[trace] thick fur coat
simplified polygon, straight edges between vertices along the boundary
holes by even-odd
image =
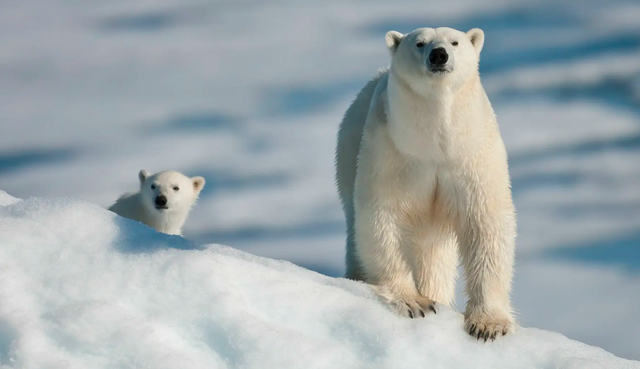
[[[339,129],[336,160],[338,189],[347,221],[346,277],[371,283],[383,299],[403,316],[418,317],[435,310],[434,303],[450,305],[453,301],[459,255],[465,274],[468,299],[465,314],[465,329],[477,338],[492,339],[515,329],[510,299],[516,231],[516,217],[512,200],[506,152],[492,107],[481,83],[478,70],[479,58],[484,42],[484,33],[477,28],[465,33],[449,28],[422,28],[405,35],[392,31],[387,34],[386,43],[392,57],[391,68],[380,72],[363,88],[347,111]]]

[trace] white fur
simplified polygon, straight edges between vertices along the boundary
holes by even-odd
[[[178,172],[170,171],[164,171],[151,176],[147,171],[143,170],[139,172],[140,187],[139,191],[123,195],[108,209],[122,216],[144,223],[160,232],[176,235],[180,235],[183,226],[205,183],[204,178],[200,177],[189,178]],[[154,202],[157,195],[164,195],[167,199],[166,209],[157,209]]]
[[[347,222],[347,266],[346,277],[365,281],[374,285],[382,298],[404,315],[416,316],[430,310],[434,301],[449,306],[453,301],[459,252],[466,276],[468,301],[465,314],[465,328],[472,334],[486,340],[513,330],[514,326],[510,297],[516,230],[515,210],[512,202],[506,152],[491,105],[481,84],[478,71],[479,56],[484,42],[484,33],[476,28],[466,33],[448,28],[422,28],[405,35],[392,31],[387,34],[386,42],[392,57],[391,68],[382,71],[362,89],[346,113],[339,130],[336,160],[338,188]],[[444,47],[449,56],[445,73],[434,73],[428,61],[429,52],[437,47]]]

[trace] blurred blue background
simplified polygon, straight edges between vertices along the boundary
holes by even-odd
[[[0,6],[0,188],[15,196],[72,196],[108,206],[123,192],[137,189],[137,171],[172,169],[206,177],[207,185],[185,228],[186,237],[202,243],[222,243],[263,256],[284,259],[333,277],[343,274],[344,221],[333,181],[333,156],[337,127],[350,101],[377,69],[389,63],[383,35],[389,30],[407,32],[419,27],[483,28],[486,38],[479,71],[494,106],[509,155],[515,201],[520,221],[513,301],[522,325],[554,330],[627,358],[640,359],[640,150],[640,2],[634,1],[455,0],[443,2],[325,0],[321,1],[195,0],[94,1],[4,0]],[[458,296],[458,308],[464,307],[464,296]]]

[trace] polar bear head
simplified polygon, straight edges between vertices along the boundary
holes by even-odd
[[[181,213],[188,212],[197,199],[200,192],[204,186],[205,182],[204,178],[200,177],[194,177],[190,178],[178,172],[172,171],[165,171],[152,175],[144,169],[139,172],[140,188],[143,205],[152,212],[163,213]]]
[[[470,78],[478,73],[479,56],[484,44],[484,33],[481,29],[475,28],[465,33],[451,28],[420,28],[404,35],[395,31],[391,31],[386,34],[386,44],[392,56],[391,70],[393,74],[409,85],[418,93],[431,91],[435,84],[447,84],[455,89],[461,86]]]

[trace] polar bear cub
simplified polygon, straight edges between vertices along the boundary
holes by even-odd
[[[478,28],[463,32],[449,28],[421,28],[404,35],[394,31],[387,32],[386,43],[392,59],[390,69],[381,71],[363,88],[347,111],[340,126],[336,154],[336,174],[339,193],[347,221],[346,277],[372,283],[382,298],[401,314],[411,317],[423,316],[434,309],[434,302],[448,305],[453,302],[459,252],[466,277],[467,304],[465,314],[465,329],[476,338],[493,339],[515,329],[510,299],[516,229],[515,211],[512,199],[506,152],[491,105],[479,78],[479,58],[484,42],[484,32]]]
[[[205,183],[204,177],[194,177],[190,178],[178,172],[172,171],[165,171],[152,175],[145,170],[139,172],[140,187],[139,191],[123,195],[108,209],[120,215],[143,223],[161,232],[179,236],[190,211]]]

